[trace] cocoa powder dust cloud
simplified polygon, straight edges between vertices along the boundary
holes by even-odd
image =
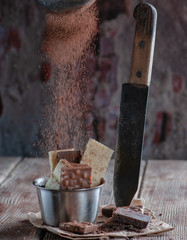
[[[89,102],[89,91],[88,91],[91,81],[89,77],[87,77],[87,59],[89,55],[93,50],[93,46],[92,41],[97,32],[97,9],[95,4],[94,4],[88,8],[84,8],[64,14],[65,13],[46,13],[46,27],[41,48],[43,55],[43,57],[49,61],[52,69],[50,78],[48,82],[44,84],[43,91],[43,118],[41,126],[41,133],[40,148],[43,156],[47,155],[48,151],[67,148],[73,148],[83,150],[87,141],[91,137],[95,137],[93,129],[87,129],[87,122],[88,106],[93,103]]]

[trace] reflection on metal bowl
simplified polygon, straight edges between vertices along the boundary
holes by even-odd
[[[48,189],[44,187],[48,177],[41,177],[33,181],[33,185],[36,187],[38,196],[39,203],[41,211],[42,218],[44,223],[51,226],[58,226],[60,222],[76,221],[81,222],[89,222],[93,223],[96,219],[98,211],[99,201],[100,197],[101,189],[104,184],[104,180],[99,186],[92,188],[81,189],[69,190],[54,190]]]

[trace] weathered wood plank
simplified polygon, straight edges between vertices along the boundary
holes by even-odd
[[[45,237],[44,236],[43,240],[67,240],[67,238],[63,238],[54,234],[50,233],[51,232],[46,232]]]
[[[108,168],[105,175],[105,185],[104,185],[102,190],[101,195],[100,205],[111,203],[115,202],[114,201],[113,192],[113,181],[114,165],[114,159],[112,159],[109,164]]]
[[[39,209],[38,201],[35,188],[32,184],[32,180],[38,177],[42,176],[49,175],[50,171],[49,166],[47,159],[24,159],[14,170],[6,179],[2,184],[0,191],[0,232],[1,240],[9,239],[20,240],[24,239],[31,240],[38,240],[43,238],[43,231],[37,229],[32,226],[27,219],[27,212],[32,211],[36,212],[40,210]]]
[[[149,160],[145,174],[143,186],[141,193],[142,196],[145,200],[145,206],[153,210],[155,214],[159,219],[164,221],[175,227],[173,231],[154,237],[154,240],[159,240],[178,239],[183,240],[187,239],[187,218],[186,220],[187,212],[187,161],[179,161],[161,160],[163,161],[155,160]],[[150,240],[150,237],[144,237],[145,240]]]
[[[134,199],[136,199],[140,197],[140,194],[143,183],[142,180],[143,182],[143,178],[144,176],[147,163],[147,161],[143,160],[141,162],[140,174],[139,179],[139,184],[138,189],[134,197]]]
[[[0,186],[1,184],[12,171],[21,161],[21,157],[0,157]]]

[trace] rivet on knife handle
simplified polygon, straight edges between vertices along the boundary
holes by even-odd
[[[149,86],[151,80],[152,66],[154,50],[156,30],[157,13],[155,9],[152,5],[143,3],[144,4],[140,4],[135,8],[134,15],[134,16],[136,20],[136,28],[134,42],[132,60],[131,72],[130,79],[130,83],[133,84],[137,84]]]

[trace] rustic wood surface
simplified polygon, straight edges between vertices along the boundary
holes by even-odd
[[[35,188],[32,184],[32,180],[38,177],[48,175],[50,173],[48,161],[47,159],[31,159],[11,158],[0,158],[0,172],[1,176],[0,197],[0,239],[5,240],[59,240],[63,239],[51,233],[36,228],[31,225],[27,219],[27,213],[31,211],[35,212],[39,211],[38,201]],[[142,163],[139,189],[136,196],[140,196],[145,199],[145,205],[149,208],[151,208],[160,219],[172,225],[177,225],[174,231],[161,235],[149,237],[134,238],[132,239],[153,240],[185,240],[187,235],[187,224],[185,219],[187,206],[187,178],[186,173],[187,165],[187,161],[170,161],[150,160],[150,161]],[[113,192],[112,188],[113,174],[113,169],[114,161],[112,160],[107,171],[106,178],[106,183],[102,191],[101,204],[104,204],[113,202]],[[9,160],[11,164],[7,164]]]
[[[164,221],[173,226],[175,226],[174,230],[163,235],[152,239],[159,240],[187,240],[187,161],[161,160],[163,161],[150,160],[148,162],[141,192],[141,196],[145,201],[145,206],[151,209],[160,220]],[[142,239],[150,240],[150,238],[146,237]]]
[[[0,190],[0,239],[5,240],[11,239],[12,240],[31,239],[35,240],[42,239],[41,236],[43,231],[33,228],[29,222],[26,214],[30,211],[39,211],[38,202],[36,192],[32,184],[32,180],[43,175],[49,175],[49,167],[47,159],[24,159],[7,177],[2,184]]]
[[[20,163],[21,159],[20,157],[13,158],[15,157],[4,158],[6,157],[0,157],[0,186],[1,184],[6,178],[14,169],[14,168]]]

